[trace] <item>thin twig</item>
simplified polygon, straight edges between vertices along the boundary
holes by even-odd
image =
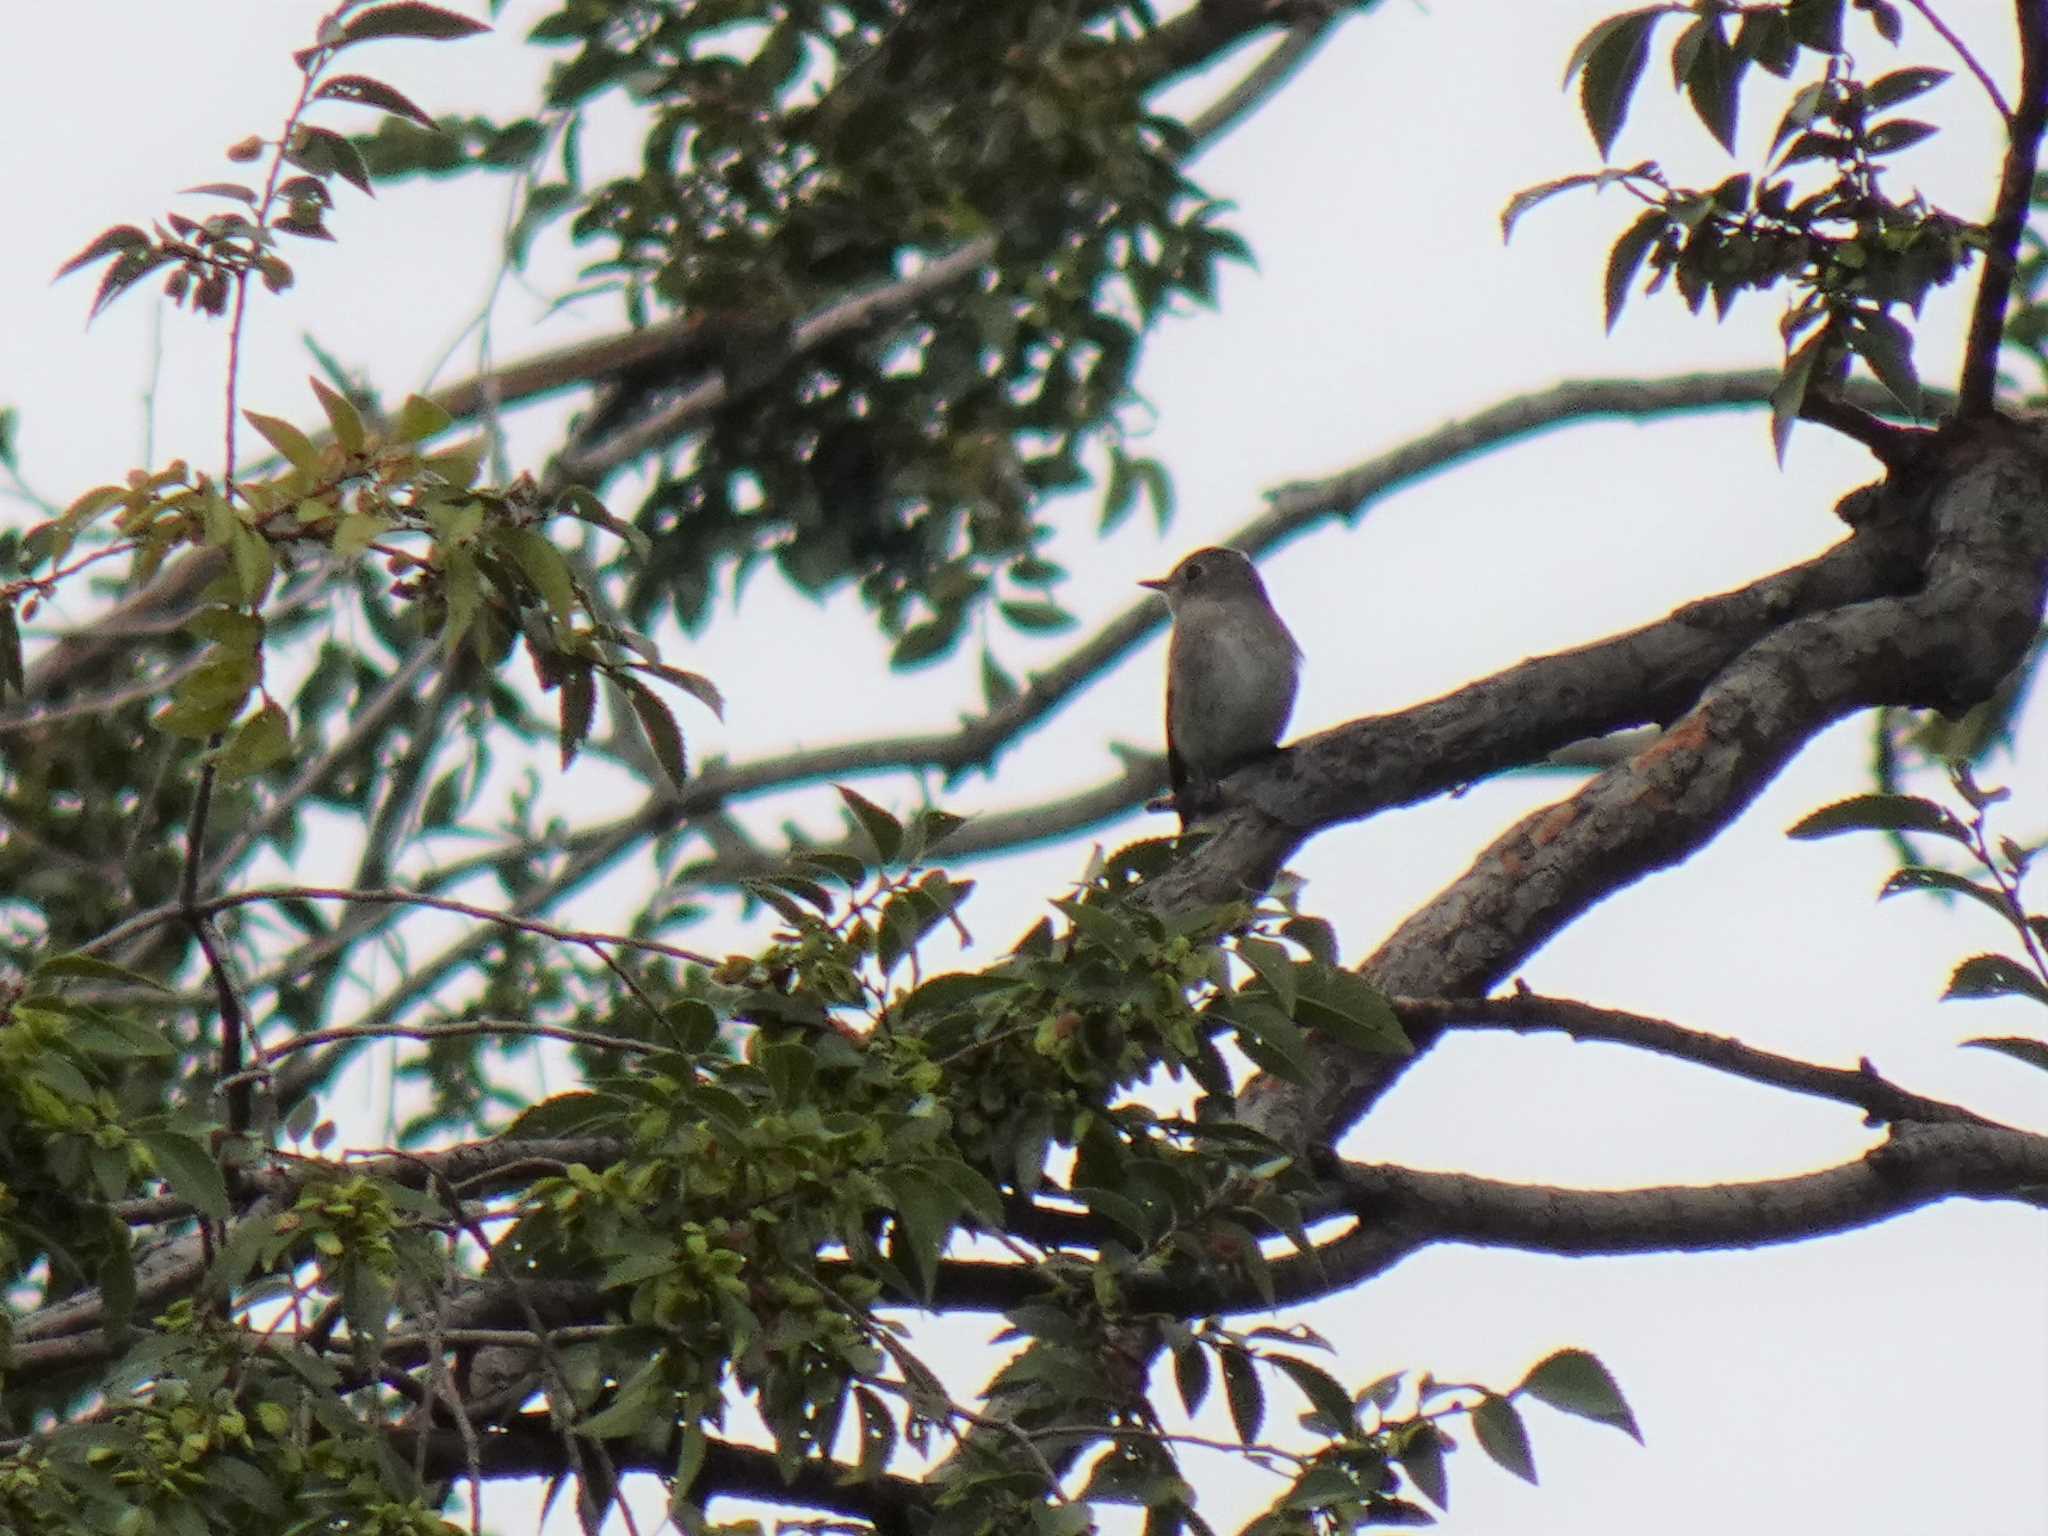
[[[2001,117],[2010,123],[2013,113],[1994,80],[1982,64],[1958,35],[1954,33],[1933,9],[1930,0],[1907,0],[1960,58],[1976,77]]]
[[[1557,1030],[1579,1039],[1625,1045],[1680,1059],[1747,1080],[1841,1102],[1862,1109],[1871,1122],[1953,1123],[1999,1128],[1998,1123],[1959,1106],[1915,1094],[1880,1076],[1867,1060],[1854,1069],[1825,1067],[1763,1051],[1735,1039],[1685,1028],[1664,1019],[1521,991],[1509,996],[1478,999],[1397,997],[1389,1001],[1404,1024],[1453,1029],[1506,1029],[1518,1032]]]
[[[266,1057],[273,1062],[296,1052],[338,1042],[374,1038],[400,1038],[427,1042],[451,1039],[504,1035],[540,1038],[638,1056],[654,1053],[665,1048],[648,1042],[567,1027],[492,1017],[468,1021],[418,1025],[392,1024],[339,1026],[308,1032],[266,1049]]]
[[[333,901],[370,905],[415,906],[452,913],[600,952],[606,946],[649,953],[711,967],[719,962],[699,952],[658,941],[586,930],[571,929],[461,901],[397,889],[363,889],[286,885],[251,888],[198,901],[160,906],[129,919],[80,946],[77,953],[91,954],[118,944],[135,934],[192,912],[211,914],[246,905],[290,900]]]

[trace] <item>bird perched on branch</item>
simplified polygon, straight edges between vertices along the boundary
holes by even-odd
[[[1217,806],[1219,782],[1237,769],[1273,752],[1290,715],[1298,685],[1300,649],[1268,598],[1256,566],[1242,551],[1212,546],[1185,556],[1168,577],[1139,583],[1164,595],[1174,622],[1168,657],[1166,720],[1170,784],[1185,829]]]

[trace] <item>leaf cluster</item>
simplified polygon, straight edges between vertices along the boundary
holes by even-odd
[[[1914,195],[1896,196],[1884,187],[1885,161],[1935,134],[1935,125],[1895,111],[1950,78],[1947,70],[1913,64],[1864,81],[1845,36],[1845,0],[1797,0],[1737,8],[1700,0],[1695,4],[1638,9],[1603,20],[1583,39],[1567,67],[1566,83],[1577,82],[1589,129],[1604,158],[1618,139],[1662,22],[1684,20],[1669,50],[1670,79],[1717,142],[1734,156],[1741,105],[1759,76],[1797,83],[1758,171],[1734,174],[1710,189],[1674,186],[1654,161],[1562,178],[1519,194],[1502,217],[1506,230],[1531,207],[1564,189],[1619,186],[1647,206],[1612,246],[1604,278],[1606,319],[1611,330],[1644,270],[1649,293],[1670,283],[1694,314],[1710,303],[1721,318],[1744,292],[1782,292],[1787,360],[1773,400],[1773,434],[1779,453],[1810,392],[1833,390],[1859,358],[1908,415],[1921,409],[1910,331],[1892,309],[1918,313],[1929,290],[1953,280],[1981,245],[1981,230]],[[1854,6],[1887,45],[1898,43],[1902,25],[1895,5]]]
[[[583,422],[585,444],[643,422],[708,377],[741,399],[714,414],[684,456],[668,454],[634,520],[653,544],[627,605],[637,623],[664,607],[692,627],[707,616],[715,571],[768,559],[806,592],[858,581],[907,668],[948,653],[985,607],[1015,628],[1040,632],[1072,622],[1047,591],[1062,574],[1036,552],[1050,532],[1043,499],[1085,484],[1084,452],[1106,442],[1116,455],[1105,520],[1120,520],[1142,488],[1162,518],[1171,504],[1164,467],[1122,448],[1139,345],[1152,322],[1184,301],[1211,299],[1219,262],[1246,255],[1222,210],[1183,174],[1186,129],[1147,108],[1143,46],[1154,20],[1140,0],[1077,12],[1042,6],[932,6],[900,0],[800,4],[577,0],[539,22],[534,39],[567,55],[551,75],[545,116],[500,126],[450,119],[440,139],[394,119],[362,147],[378,175],[512,165],[530,151],[516,253],[542,224],[565,217],[577,243],[597,248],[585,290],[617,293],[636,325],[668,313],[687,317],[690,331],[664,362],[624,373]],[[914,322],[885,323],[797,355],[791,328],[811,311],[897,282],[937,256],[982,239],[992,243],[982,270],[921,304]],[[645,127],[635,171],[590,185],[580,149],[583,122],[624,98]]]

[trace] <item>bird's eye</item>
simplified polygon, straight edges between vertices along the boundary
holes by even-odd
[[[1190,562],[1185,569],[1185,574],[1187,582],[1192,583],[1201,577],[1203,570],[1202,564],[1196,562]]]

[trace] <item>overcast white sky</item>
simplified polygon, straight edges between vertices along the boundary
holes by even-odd
[[[1659,295],[1602,336],[1598,274],[1628,210],[1617,199],[1567,198],[1536,212],[1504,250],[1495,219],[1512,192],[1594,162],[1574,100],[1556,87],[1573,42],[1609,4],[1393,3],[1345,27],[1295,87],[1201,162],[1199,177],[1234,202],[1261,264],[1225,277],[1220,311],[1174,322],[1152,345],[1143,379],[1182,512],[1163,538],[1139,517],[1105,545],[1079,506],[1056,552],[1076,570],[1069,601],[1096,620],[1120,610],[1140,578],[1252,516],[1266,488],[1334,470],[1484,405],[1567,378],[1774,362],[1776,310],[1752,300],[1718,328]],[[1731,1528],[2032,1536],[2048,1531],[2048,1241],[2039,1212],[1955,1203],[1842,1239],[1763,1253],[1585,1262],[1440,1249],[1305,1317],[1341,1344],[1340,1375],[1359,1384],[1401,1365],[1505,1385],[1561,1344],[1596,1350],[1627,1390],[1649,1445],[1531,1407],[1541,1489],[1526,1488],[1469,1448],[1453,1459],[1451,1532],[1707,1534]],[[1783,471],[1755,414],[1650,426],[1595,425],[1552,434],[1416,487],[1269,560],[1267,582],[1309,657],[1296,734],[1420,701],[1531,654],[1588,641],[1812,554],[1839,536],[1832,500],[1874,473],[1864,453],[1802,427]],[[23,12],[0,51],[0,160],[13,224],[0,254],[0,403],[20,407],[27,478],[60,502],[140,461],[154,312],[138,294],[85,329],[90,280],[50,287],[49,273],[102,227],[159,213],[176,188],[222,175],[221,147],[278,122],[295,88],[287,53],[307,38],[320,7],[291,0],[110,0]],[[2001,939],[1982,915],[1870,900],[1888,865],[1876,839],[1790,845],[1784,826],[1861,784],[1866,736],[1854,722],[1820,739],[1710,852],[1600,908],[1529,963],[1531,986],[1649,1012],[1833,1065],[1867,1056],[1902,1084],[2048,1130],[2040,1074],[1955,1043],[1969,1035],[2042,1032],[2038,1009],[1934,1002],[1952,963]],[[1855,1114],[1602,1047],[1462,1037],[1415,1070],[1345,1150],[1417,1166],[1600,1187],[1771,1176],[1834,1163],[1871,1143]],[[263,307],[252,329],[244,403],[305,418],[303,330],[394,394],[419,386],[486,298],[506,188],[477,181],[341,194],[338,250],[303,248],[297,293]],[[687,715],[693,751],[738,756],[953,720],[977,702],[972,655],[909,678],[877,679],[885,650],[851,600],[816,609],[760,578],[711,633],[672,658],[714,675],[732,702],[726,724]],[[1515,817],[1569,785],[1514,780],[1325,835],[1299,858],[1309,897],[1358,957]],[[1157,742],[1158,645],[946,804],[962,809],[1036,801],[1109,772],[1108,741]],[[458,46],[384,45],[361,62],[434,110],[518,110],[543,64],[516,40],[545,8],[519,0],[497,38]],[[217,460],[221,332],[177,313],[164,318],[154,454]],[[1984,211],[1995,161],[1991,114],[1960,75],[1925,103],[1952,131],[1898,159],[1898,175],[1967,217]],[[1080,868],[1082,845],[989,865],[968,915],[989,956]],[[506,286],[493,321],[501,358],[615,323],[601,303],[538,323],[576,257],[544,248],[532,287]],[[1711,184],[1733,168],[1669,99],[1656,64],[1617,160],[1654,156]],[[2025,731],[2009,831],[2025,837],[2048,820],[2043,730]],[[2009,81],[2009,6],[1950,0],[1949,15]],[[1962,292],[1937,295],[1922,333],[1922,373],[1940,381],[1955,359]],[[1218,1463],[1207,1468],[1208,1517],[1226,1529],[1273,1490]],[[1755,168],[1777,108],[1745,111],[1741,168]],[[1003,638],[1012,666],[1043,665],[1062,645]],[[571,775],[563,805],[631,791]],[[1906,53],[1927,62],[1925,25],[1909,13]],[[822,835],[834,826],[822,795],[802,812]],[[1134,818],[1105,839],[1159,830]],[[909,805],[911,785],[870,788]]]

